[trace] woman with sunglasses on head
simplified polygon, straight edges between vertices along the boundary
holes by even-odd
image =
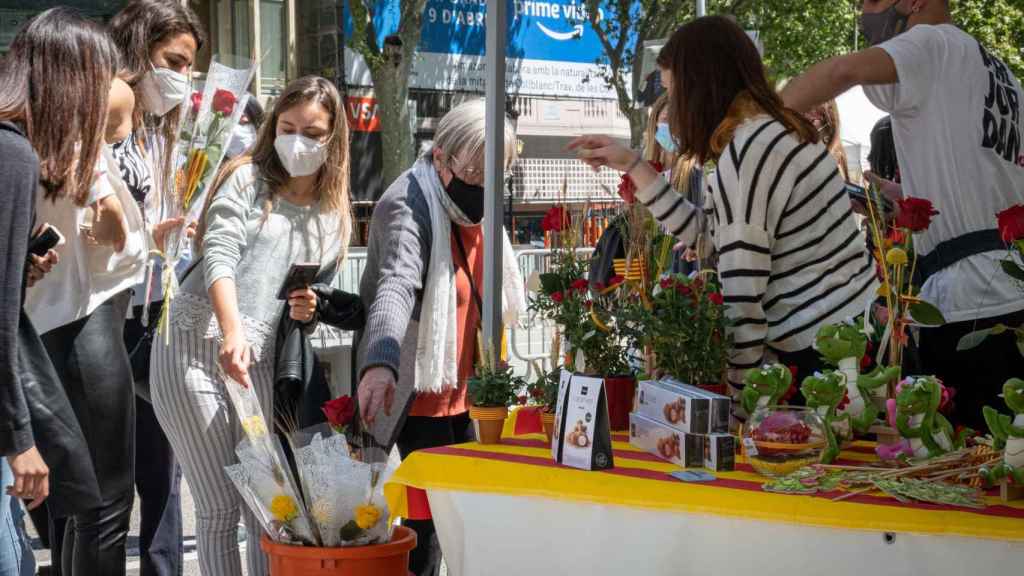
[[[796,365],[801,375],[811,374],[821,363],[812,346],[818,327],[862,314],[877,286],[872,263],[851,214],[851,206],[836,161],[820,143],[817,131],[803,116],[784,107],[775,91],[769,86],[758,51],[744,31],[726,17],[702,17],[676,30],[657,58],[670,93],[670,128],[681,154],[705,165],[716,164],[716,172],[708,178],[705,206],[712,212],[707,217],[660,178],[636,153],[604,136],[580,137],[571,144],[583,160],[594,167],[605,165],[628,172],[638,185],[637,198],[676,236],[690,244],[703,229],[711,234],[718,257],[718,273],[731,322],[728,382],[738,390],[742,385],[744,372],[774,357],[786,365]]]
[[[53,262],[27,253],[31,229],[44,223],[34,222],[39,194],[45,203],[70,200],[78,206],[88,205],[95,169],[103,145],[110,92],[119,61],[116,47],[102,29],[69,8],[53,8],[30,20],[14,40],[0,64],[0,214],[2,218],[0,301],[0,370],[0,447],[10,464],[15,480],[10,496],[32,499],[36,506],[46,497],[51,478],[49,509],[57,516],[70,517],[69,544],[62,558],[66,575],[125,574],[125,549],[132,501],[131,454],[121,449],[130,445],[131,423],[124,399],[131,397],[131,377],[118,378],[117,367],[127,368],[127,356],[92,358],[84,347],[69,354],[74,366],[59,365],[59,376],[24,309],[25,288],[40,280]],[[127,302],[114,299],[95,320],[96,337],[102,338],[123,316]],[[78,234],[76,229],[59,231],[63,235]],[[47,464],[54,471],[47,479]]]
[[[177,0],[131,0],[108,24],[109,31],[119,48],[135,98],[132,129],[128,137],[112,146],[116,167],[143,214],[148,227],[159,241],[182,223],[179,219],[164,219],[161,202],[175,141],[181,102],[190,94],[190,75],[196,54],[205,40],[197,14]],[[162,306],[161,266],[159,260],[146,272],[144,282],[134,287],[133,308],[124,327],[124,342],[131,355],[132,374],[135,384],[135,485],[140,501],[139,553],[142,576],[175,576],[182,571],[184,549],[180,497],[181,472],[169,443],[153,412],[149,390],[149,355],[152,338]]]
[[[291,82],[277,100],[252,149],[226,165],[216,178],[194,241],[200,261],[186,276],[170,308],[168,344],[161,338],[154,344],[151,368],[153,407],[181,463],[196,502],[198,560],[203,575],[236,576],[242,574],[236,528],[243,509],[248,538],[248,575],[267,575],[267,560],[258,548],[260,525],[224,472],[224,467],[236,462],[235,448],[244,435],[230,405],[221,371],[239,383],[253,387],[266,414],[273,414],[275,334],[284,309],[276,296],[293,263],[318,263],[324,270],[343,261],[352,231],[348,185],[348,129],[341,98],[335,86],[323,78],[308,76]],[[288,293],[289,317],[311,327],[317,316],[317,296],[308,287]]]

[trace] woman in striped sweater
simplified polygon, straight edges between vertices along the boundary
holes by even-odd
[[[819,326],[862,314],[877,289],[873,265],[852,215],[851,206],[835,160],[818,140],[817,131],[802,116],[786,108],[769,85],[756,47],[738,26],[724,17],[705,17],[678,28],[657,58],[670,96],[670,126],[680,154],[717,168],[708,179],[704,210],[679,195],[634,152],[605,136],[582,136],[570,145],[592,168],[604,165],[628,172],[638,185],[637,197],[668,230],[689,245],[703,232],[711,237],[719,255],[718,270],[731,321],[732,350],[730,354],[728,379],[734,390],[740,388],[744,371],[775,358],[807,375],[819,367],[820,360],[811,347]]]

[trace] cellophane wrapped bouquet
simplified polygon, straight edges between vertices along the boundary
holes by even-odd
[[[320,547],[361,546],[389,542],[392,526],[383,493],[383,484],[393,471],[385,462],[364,462],[350,448],[345,435],[347,427],[354,415],[354,405],[350,397],[342,397],[324,405],[329,424],[302,430],[293,430],[286,435],[291,458],[287,457],[280,439],[269,430],[254,390],[224,375],[231,400],[246,436],[236,449],[240,462],[224,469],[269,537],[275,542]]]

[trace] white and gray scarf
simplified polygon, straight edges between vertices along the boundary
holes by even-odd
[[[438,393],[458,386],[457,333],[457,309],[454,266],[451,248],[452,221],[461,226],[475,226],[449,197],[444,188],[429,156],[419,158],[411,170],[425,196],[430,212],[432,234],[431,253],[420,316],[415,368],[415,388],[417,392]],[[506,325],[517,325],[520,314],[525,311],[526,305],[523,279],[507,232],[503,230],[502,303],[503,320]]]

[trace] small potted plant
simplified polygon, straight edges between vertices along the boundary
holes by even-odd
[[[557,368],[547,373],[540,373],[539,377],[528,388],[528,392],[531,402],[540,408],[540,419],[548,444],[552,440],[561,369]]]
[[[485,354],[484,360],[477,369],[475,376],[468,380],[468,394],[470,402],[470,417],[474,423],[477,439],[482,444],[500,444],[501,435],[508,412],[508,406],[517,402],[517,391],[524,387],[523,379],[513,375],[511,367],[504,363],[495,362],[493,351]]]

